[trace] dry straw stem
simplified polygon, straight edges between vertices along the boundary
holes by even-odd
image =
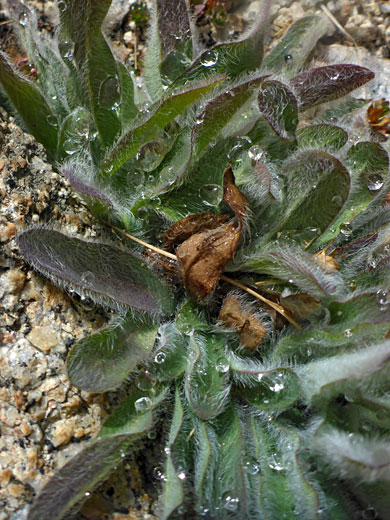
[[[288,311],[276,303],[269,300],[260,294],[248,287],[233,279],[222,274],[220,279],[246,292],[266,304],[280,314],[298,329],[301,330],[300,326],[288,312]],[[152,245],[126,232],[114,225],[106,221],[103,221],[104,224],[120,233],[128,238],[153,251],[173,260],[177,261],[177,256],[158,247]]]

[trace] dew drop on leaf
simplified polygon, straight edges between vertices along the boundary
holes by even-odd
[[[385,306],[389,304],[390,304],[390,295],[388,290],[378,290],[376,293],[376,297],[378,302],[381,306]]]
[[[119,81],[116,76],[109,76],[102,81],[99,88],[98,102],[101,108],[113,109],[117,108],[120,97],[120,90]]]
[[[230,367],[228,362],[224,360],[220,360],[222,361],[217,362],[216,367],[216,371],[222,373],[226,373],[229,371]]]
[[[206,184],[200,188],[199,193],[201,199],[204,204],[208,206],[213,206],[218,205],[221,201],[223,197],[223,187],[215,184]]]
[[[201,57],[201,61],[200,59],[201,64],[205,67],[211,67],[215,65],[217,63],[218,59],[218,53],[215,51],[206,51]]]
[[[367,179],[367,188],[371,191],[377,191],[381,189],[384,184],[384,182],[383,177],[379,174],[371,174]]]
[[[345,223],[340,226],[340,231],[342,234],[346,236],[350,236],[352,233],[352,229],[350,224],[349,223]]]
[[[222,502],[223,508],[227,510],[228,511],[234,512],[238,511],[239,505],[239,498],[235,496],[230,492],[226,492],[222,497]]]
[[[24,27],[28,24],[28,14],[26,12],[22,12],[19,16],[19,24]]]
[[[161,468],[161,467],[158,466],[154,468],[152,473],[154,478],[158,480],[165,481],[166,481],[166,477],[164,473]]]
[[[290,54],[286,54],[285,56],[284,54],[284,59],[286,63],[287,63],[293,60],[293,56]]]
[[[137,400],[136,400],[134,404],[135,408],[138,413],[145,413],[151,408],[152,402],[150,398],[146,397],[142,397]]]
[[[63,146],[64,150],[67,155],[72,155],[79,151],[80,149],[80,143],[78,140],[74,139],[68,139],[64,142]]]
[[[259,471],[259,466],[258,462],[254,459],[253,458],[249,458],[244,461],[244,469],[248,474],[252,475],[256,475]]]
[[[65,12],[67,8],[66,3],[65,1],[59,1],[57,4],[58,10],[62,13],[64,13]]]
[[[163,364],[165,362],[166,358],[166,354],[163,352],[159,352],[155,355],[154,360],[154,362],[158,364]]]
[[[72,42],[68,41],[64,41],[60,43],[59,43],[58,47],[61,57],[65,60],[70,60],[73,58],[74,50],[74,45]]]
[[[352,336],[352,332],[351,329],[347,329],[344,331],[344,335],[347,337],[351,337]]]
[[[142,391],[150,391],[156,384],[156,380],[154,376],[148,371],[147,370],[142,373],[139,374],[136,379],[135,382],[138,388]]]
[[[377,512],[374,507],[369,507],[362,511],[362,519],[365,520],[375,520],[378,516]]]
[[[95,276],[91,271],[87,271],[81,274],[81,281],[83,285],[92,286],[95,282]]]
[[[263,152],[261,148],[257,145],[255,145],[250,148],[249,147],[248,154],[249,158],[254,161],[259,161],[261,160],[263,156]]]

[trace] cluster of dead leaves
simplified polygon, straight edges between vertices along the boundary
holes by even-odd
[[[164,238],[164,246],[170,251],[176,250],[176,254],[180,272],[187,290],[193,297],[203,299],[214,289],[227,264],[233,257],[238,245],[242,231],[243,223],[248,211],[248,201],[236,186],[233,173],[230,164],[224,173],[224,200],[234,212],[235,216],[223,215],[216,215],[209,212],[191,215],[173,224],[166,232]]]
[[[390,135],[390,103],[384,99],[380,99],[372,102],[367,110],[368,120],[372,130],[377,133],[380,133],[386,137]]]
[[[229,294],[225,299],[219,314],[219,319],[223,325],[230,329],[234,330],[240,335],[241,345],[252,351],[256,349],[263,340],[266,333],[266,328],[258,316],[243,306],[237,296],[233,294]]]

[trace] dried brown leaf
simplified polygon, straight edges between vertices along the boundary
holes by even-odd
[[[209,230],[194,234],[180,245],[176,253],[180,270],[182,274],[187,291],[193,296],[203,299],[213,290],[219,279],[225,267],[232,258],[238,244],[241,233],[241,226],[236,220],[232,220],[213,230]]]
[[[242,223],[246,217],[248,209],[249,203],[247,199],[243,193],[236,187],[235,182],[235,178],[230,164],[226,169],[224,173],[224,200],[230,207],[233,211],[240,222]]]
[[[168,228],[164,235],[164,246],[169,251],[174,251],[175,247],[183,242],[193,235],[202,231],[216,229],[228,221],[230,217],[227,215],[219,215],[209,212],[203,212],[205,213],[191,215],[176,222]]]
[[[300,293],[298,294],[292,294],[285,297],[280,297],[280,303],[293,315],[296,320],[300,321],[304,320],[309,319],[319,314],[322,308],[321,303],[310,295],[306,293]]]
[[[255,314],[251,313],[242,306],[238,298],[234,295],[228,295],[225,300],[221,308],[219,315],[219,320],[228,328],[235,330],[240,336],[241,344],[249,350],[255,350],[262,341],[266,333],[266,327]]]

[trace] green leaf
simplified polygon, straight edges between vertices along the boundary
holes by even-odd
[[[295,132],[298,122],[298,110],[297,101],[294,95],[288,87],[277,81],[266,81],[261,86],[258,97],[258,102],[260,110],[262,114],[268,122],[277,135],[289,140],[295,140]]]
[[[270,4],[269,0],[265,0],[262,10],[252,29],[239,40],[231,42],[217,44],[212,48],[203,52],[193,63],[189,69],[175,80],[173,84],[174,87],[180,86],[216,75],[226,75],[231,79],[237,78],[242,74],[258,69],[262,63],[263,55],[263,28],[268,15]]]
[[[120,130],[120,123],[116,111],[120,104],[120,84],[116,62],[111,50],[102,33],[101,27],[110,6],[112,0],[100,0],[88,1],[80,7],[80,3],[75,0],[66,0],[60,10],[60,36],[63,42],[74,46],[74,59],[78,69],[84,76],[87,87],[89,100],[95,122],[104,145],[110,145]]]
[[[196,304],[193,300],[187,300],[179,310],[176,317],[176,326],[178,331],[183,334],[190,336],[196,331],[208,330],[209,325],[207,322],[203,311],[200,306]]]
[[[374,78],[375,74],[368,69],[357,65],[345,64],[336,64],[315,68],[301,73],[295,76],[290,80],[290,84],[294,91],[299,101],[299,109],[302,111],[322,103],[328,102],[338,98],[344,96]]]
[[[11,102],[22,118],[27,128],[34,136],[38,141],[42,143],[52,158],[56,158],[57,140],[57,128],[53,124],[57,117],[47,103],[45,98],[39,89],[37,85],[17,72],[12,66],[4,53],[0,52],[0,82]]]
[[[307,401],[315,401],[317,406],[321,406],[340,393],[344,393],[353,388],[368,388],[388,380],[390,366],[388,362],[390,351],[390,341],[386,341],[380,344],[366,347],[354,352],[350,352],[313,362],[300,367],[298,371],[300,378],[304,395]],[[390,385],[386,384],[387,392]]]
[[[175,396],[175,407],[169,433],[168,443],[167,458],[165,468],[165,476],[166,478],[163,487],[163,491],[160,497],[160,502],[162,509],[160,516],[161,520],[167,520],[173,512],[177,510],[184,501],[184,492],[182,482],[175,467],[172,453],[174,449],[175,444],[183,423],[183,408],[181,402],[180,393],[177,387],[176,389]]]
[[[326,124],[316,124],[300,128],[297,132],[298,144],[299,148],[308,149],[316,149],[326,151],[331,153],[335,152],[344,146],[348,139],[348,135],[346,131],[340,127]]]
[[[194,464],[194,481],[196,508],[200,513],[209,507],[203,504],[213,495],[214,475],[217,459],[215,447],[218,442],[214,430],[206,422],[196,419],[195,424],[195,431],[194,436],[197,448]]]
[[[143,75],[146,88],[152,102],[154,102],[161,98],[163,93],[163,85],[160,70],[160,65],[162,57],[162,52],[158,21],[159,19],[157,6],[158,0],[154,0],[152,6],[147,38],[148,42],[144,59],[144,70]]]
[[[169,322],[161,325],[158,331],[158,343],[154,355],[153,374],[161,381],[166,381],[173,380],[181,376],[186,371],[188,354],[187,349],[187,339],[179,332],[174,323]]]
[[[279,42],[268,54],[265,58],[262,65],[262,70],[269,72],[282,72],[288,77],[292,76],[301,69],[318,40],[327,32],[327,24],[323,18],[315,15],[302,18],[293,24]]]
[[[122,435],[97,439],[58,470],[53,478],[43,487],[31,507],[28,514],[28,520],[41,520],[45,519],[60,520],[78,503],[83,501],[86,497],[101,481],[105,479],[113,468],[119,463],[126,452],[134,441],[136,435]]]
[[[104,243],[90,242],[81,239],[70,237],[60,232],[43,228],[32,228],[19,234],[17,240],[20,250],[27,260],[38,270],[58,283],[84,294],[88,294],[93,299],[98,302],[115,307],[123,305],[154,313],[169,312],[171,307],[170,297],[167,289],[155,274],[145,266],[142,260],[130,252]]]
[[[279,410],[286,409],[298,400],[301,393],[299,381],[297,374],[289,368],[279,367],[269,370],[257,363],[249,361],[231,353],[228,357],[233,379],[237,386],[235,392],[257,408],[264,410]]]
[[[147,359],[154,345],[157,332],[157,325],[136,322],[129,313],[124,319],[119,319],[108,327],[78,342],[70,351],[67,361],[67,370],[70,381],[77,387],[87,391],[98,392],[110,390],[118,386],[138,363]]]
[[[61,157],[71,156],[88,148],[89,141],[95,127],[94,126],[91,113],[86,109],[82,107],[78,107],[68,115],[63,121],[60,128],[58,142],[58,155]]]
[[[134,97],[134,83],[131,75],[125,66],[120,62],[116,62],[118,76],[120,87],[120,95],[119,114],[122,130],[126,130],[132,123],[138,113],[138,110],[135,104]]]
[[[99,433],[99,437],[110,438],[114,436],[126,434],[127,435],[141,434],[145,433],[152,428],[155,423],[154,412],[166,398],[168,394],[168,388],[163,386],[158,387],[153,387],[147,391],[139,389],[131,389],[126,398],[106,420]]]
[[[162,129],[189,106],[218,84],[220,80],[213,81],[213,83],[174,95],[164,100],[161,104],[157,104],[146,113],[146,120],[141,124],[133,129],[128,131],[118,142],[102,163],[102,169],[107,174],[111,174],[119,168],[130,158],[135,155],[141,146],[143,144],[151,139],[158,129]]]
[[[193,128],[192,133],[191,140],[195,157],[199,156],[202,152],[209,144],[212,139],[217,136],[220,132],[229,122],[232,118],[255,93],[264,80],[264,76],[244,83],[221,94],[210,101],[206,106],[204,110],[198,118]]]
[[[286,185],[286,196],[284,204],[286,208],[285,214],[277,225],[277,229],[272,230],[268,235],[273,236],[275,231],[288,230],[302,230],[309,227],[318,229],[319,233],[324,232],[337,215],[347,199],[350,188],[350,178],[348,172],[342,163],[330,154],[319,151],[307,151],[298,153],[294,158],[286,160],[283,166]]]
[[[185,383],[185,389],[187,398],[192,409],[200,419],[207,420],[211,419],[222,412],[226,404],[229,394],[230,387],[227,383],[227,374],[225,369],[219,371],[218,366],[221,366],[219,360],[224,359],[224,342],[222,337],[210,334],[202,335],[198,333],[190,336],[189,343],[189,360]]]

